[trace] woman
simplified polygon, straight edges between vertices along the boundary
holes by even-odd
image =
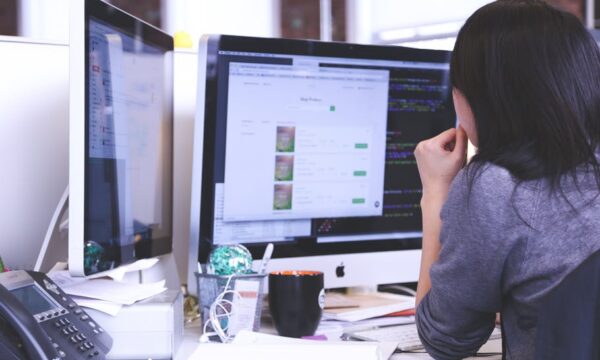
[[[600,247],[600,152],[600,55],[597,45],[579,21],[573,16],[555,9],[540,1],[510,0],[495,2],[482,7],[469,18],[459,33],[453,54],[451,68],[454,103],[460,125],[418,145],[415,153],[423,186],[423,252],[417,296],[417,324],[422,342],[434,358],[459,358],[474,354],[487,339],[495,324],[496,313],[501,312],[505,339],[505,355],[509,358],[531,358],[533,354],[538,301],[572,270]],[[467,137],[479,150],[464,170]]]

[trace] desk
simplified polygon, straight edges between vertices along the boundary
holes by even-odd
[[[198,321],[187,325],[184,332],[184,338],[174,360],[187,360],[199,345],[198,340],[201,334],[201,327]],[[502,350],[502,344],[501,339],[487,341],[480,350],[482,352],[489,352],[500,353]],[[413,359],[432,359],[427,353],[403,353],[401,354],[394,354],[390,359],[394,360]],[[501,355],[486,357],[486,359],[502,359]],[[250,353],[248,358],[252,358]]]

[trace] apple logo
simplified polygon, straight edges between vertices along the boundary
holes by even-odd
[[[336,268],[336,276],[339,278],[344,277],[345,275],[344,269],[345,267],[343,263],[343,262],[338,266]]]

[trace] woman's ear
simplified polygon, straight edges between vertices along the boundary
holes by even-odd
[[[454,105],[458,120],[459,124],[463,127],[470,141],[474,146],[478,146],[478,140],[476,123],[475,118],[470,105],[465,95],[457,87],[453,87],[452,93],[453,97]]]

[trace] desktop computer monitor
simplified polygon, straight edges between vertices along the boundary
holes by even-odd
[[[192,187],[190,267],[188,285],[195,292],[193,275],[198,263],[205,263],[211,250],[218,245],[244,244],[259,261],[270,241],[275,249],[267,270],[296,269],[323,271],[327,288],[417,281],[422,231],[420,204],[422,188],[413,152],[417,143],[456,125],[449,78],[450,52],[386,46],[374,46],[310,41],[223,36],[207,36],[201,40],[199,48],[199,80]]]
[[[158,29],[102,1],[96,0],[72,0],[71,4],[70,51],[69,231],[69,269],[72,275],[83,276],[109,270],[142,258],[152,257],[171,252],[172,243],[173,112],[172,85],[173,67],[172,63],[173,39]]]

